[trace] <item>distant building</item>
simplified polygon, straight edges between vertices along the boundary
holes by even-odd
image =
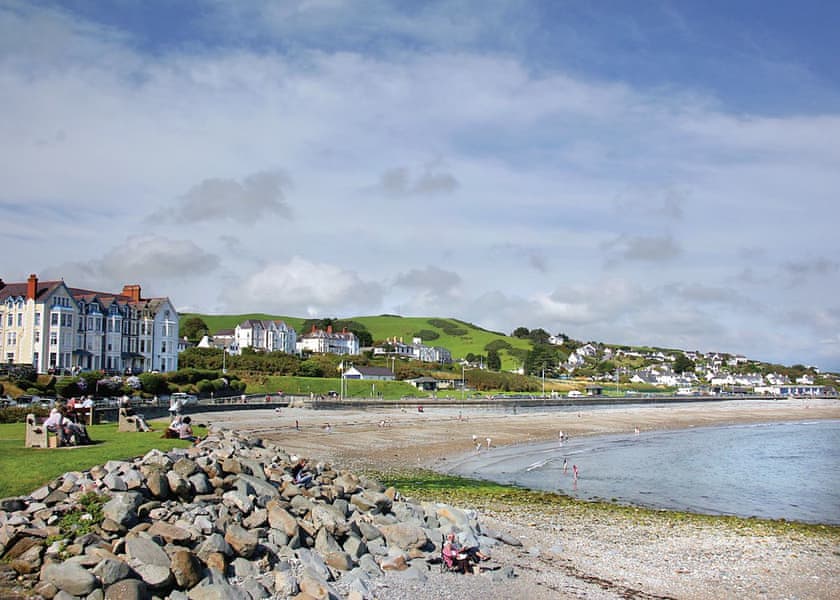
[[[373,348],[373,352],[374,356],[395,356],[408,358],[425,362],[432,362],[442,364],[452,364],[452,356],[450,351],[443,347],[433,347],[427,346],[422,343],[422,338],[417,337],[413,338],[411,344],[404,343],[402,339],[394,338],[386,340],[384,344]]]
[[[383,367],[361,366],[357,367],[353,366],[344,371],[343,377],[346,379],[373,380],[393,381],[395,377],[394,373],[390,369]]]
[[[300,336],[297,341],[296,350],[299,354],[306,353],[331,353],[341,355],[356,355],[360,354],[359,341],[356,335],[345,329],[338,333],[333,332],[331,326],[328,326],[326,330],[317,329],[314,325],[311,331]]]
[[[178,315],[170,300],[166,297],[142,298],[140,285],[125,285],[120,293],[96,291],[70,287],[62,280],[41,282],[33,273],[26,282],[5,284],[0,278],[0,355],[6,363],[31,364],[40,373],[55,371],[101,370],[112,373],[178,370]]]
[[[249,319],[237,325],[234,331],[234,338],[233,343],[230,347],[235,347],[240,354],[245,347],[267,352],[279,351],[291,354],[296,353],[297,335],[296,331],[281,320],[261,320]]]

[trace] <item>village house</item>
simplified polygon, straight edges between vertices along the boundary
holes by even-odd
[[[346,379],[370,380],[391,381],[395,380],[395,373],[386,367],[364,366],[352,366],[344,371],[343,377]]]
[[[356,335],[344,329],[340,332],[336,333],[332,331],[332,326],[328,326],[326,330],[317,329],[314,325],[311,331],[299,337],[295,347],[298,354],[308,353],[331,353],[341,355],[358,355],[360,352],[359,341]]]
[[[296,331],[281,320],[264,320],[248,319],[237,325],[234,330],[234,338],[233,345],[239,354],[245,348],[252,348],[259,351],[270,352],[278,351],[292,354],[296,352],[297,336]]]
[[[417,360],[424,362],[430,362],[442,364],[448,364],[452,363],[452,357],[451,353],[448,349],[441,347],[432,347],[424,345],[420,337],[414,337],[411,344],[403,342],[402,338],[398,338],[394,337],[385,341],[382,345],[376,346],[373,349],[374,356],[394,356],[407,358]]]

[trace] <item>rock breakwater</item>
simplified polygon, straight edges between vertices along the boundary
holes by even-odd
[[[296,484],[291,471],[298,459],[277,446],[227,430],[215,429],[196,447],[165,452],[154,450],[134,460],[112,461],[83,472],[69,472],[23,498],[0,500],[0,597],[98,600],[155,598],[181,600],[284,598],[308,599],[385,597],[382,591],[394,583],[407,582],[412,586],[439,575],[440,549],[446,533],[455,530],[468,545],[517,544],[516,538],[482,529],[475,512],[437,503],[415,503],[372,479],[322,463],[313,465],[313,480],[306,486]],[[511,568],[492,572],[492,578],[514,578]]]

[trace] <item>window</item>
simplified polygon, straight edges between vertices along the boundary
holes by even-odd
[[[7,346],[12,346],[16,345],[16,332],[12,331],[7,333]]]
[[[23,313],[19,312],[18,314],[17,312],[17,327],[22,327],[23,325]]]
[[[51,330],[50,335],[50,346],[54,346],[58,344],[58,336],[57,332]]]
[[[51,321],[50,321],[52,326],[57,326],[59,322],[59,313],[57,312],[51,312]]]
[[[40,331],[34,331],[34,343],[40,343]]]
[[[36,368],[37,369],[39,365],[39,354],[38,352],[34,352],[33,355],[33,364]]]
[[[57,355],[54,351],[49,354],[49,366],[53,368],[56,366]]]
[[[89,316],[87,318],[87,330],[92,330],[93,328],[93,318]]]
[[[7,326],[9,326],[9,327],[13,326],[13,320],[14,318],[13,313],[9,312],[7,315]]]
[[[13,363],[15,360],[15,356],[13,352],[7,352],[6,357],[8,363]]]
[[[40,312],[36,312],[34,316],[34,326],[38,328],[41,324],[41,314]]]

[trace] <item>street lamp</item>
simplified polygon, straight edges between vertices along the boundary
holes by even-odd
[[[222,348],[223,352],[223,356],[222,373],[226,375],[226,358],[227,350],[225,346],[223,344]]]
[[[466,386],[465,377],[465,365],[466,364],[462,363],[462,402],[465,398],[465,390]]]
[[[545,364],[543,364],[542,371],[542,397],[544,400],[545,396]]]

